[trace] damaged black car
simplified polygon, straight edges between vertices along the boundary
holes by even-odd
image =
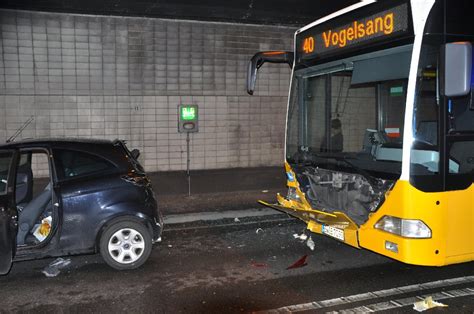
[[[43,139],[22,141],[0,145],[0,274],[8,274],[12,261],[77,254],[95,253],[99,252],[107,264],[118,270],[134,269],[142,265],[150,256],[153,244],[159,240],[163,226],[163,220],[149,179],[137,159],[139,154],[138,150],[129,150],[123,140]]]

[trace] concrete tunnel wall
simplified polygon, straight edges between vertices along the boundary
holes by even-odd
[[[245,87],[247,64],[253,53],[262,50],[292,50],[294,28],[286,27],[128,17],[95,16],[4,10],[0,10],[0,141],[7,140],[31,115],[35,118],[19,138],[59,137],[116,138],[126,139],[129,147],[141,149],[141,161],[148,171],[182,170],[186,168],[186,135],[177,133],[177,105],[182,104],[198,104],[200,109],[199,133],[191,134],[191,169],[207,169],[282,165],[287,96],[291,69],[284,65],[266,64],[260,71],[255,96],[248,96]]]

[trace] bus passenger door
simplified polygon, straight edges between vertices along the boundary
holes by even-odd
[[[468,100],[466,97],[463,102],[461,99],[451,102],[452,118],[448,113],[448,119],[452,120],[450,130],[446,136],[447,148],[447,159],[452,166],[445,166],[446,171],[447,209],[448,207],[447,220],[447,237],[446,256],[455,263],[457,260],[462,261],[474,259],[474,159],[474,110],[469,110]]]
[[[474,64],[472,50],[472,43],[460,42],[446,44],[442,51],[442,71],[442,93],[445,97],[444,106],[444,112],[446,128],[445,145],[446,156],[444,163],[446,200],[448,210],[446,218],[446,255],[447,263],[454,263],[474,260],[474,141],[474,83],[472,79]]]

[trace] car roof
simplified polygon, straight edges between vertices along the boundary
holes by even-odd
[[[70,144],[74,145],[79,144],[106,144],[113,145],[120,140],[95,139],[87,138],[38,138],[36,139],[25,139],[2,144],[0,144],[0,148],[9,148],[31,146],[36,146],[36,145],[40,146],[45,145],[43,146],[48,146],[56,144]]]

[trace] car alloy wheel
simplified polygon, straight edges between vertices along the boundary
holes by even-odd
[[[106,226],[100,237],[100,253],[107,264],[116,269],[123,270],[134,269],[141,266],[150,256],[152,247],[152,237],[150,232],[144,224],[131,217],[126,219],[126,217],[113,221]]]
[[[123,264],[127,264],[135,262],[143,255],[144,250],[145,246],[145,242],[143,236],[136,230],[129,228],[123,228],[114,233],[110,239],[108,245],[108,250],[110,255],[113,259],[119,263]]]

